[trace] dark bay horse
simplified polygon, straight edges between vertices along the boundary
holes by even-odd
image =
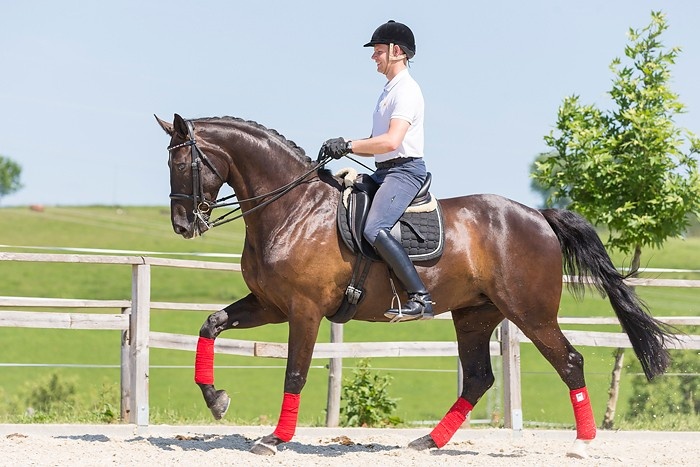
[[[251,294],[208,317],[200,331],[195,362],[195,380],[215,418],[220,419],[229,407],[229,395],[214,387],[214,341],[223,330],[289,322],[288,353],[281,412],[276,430],[256,442],[251,451],[261,454],[275,454],[278,445],[291,440],[296,428],[300,394],[305,384],[321,320],[338,311],[356,259],[339,237],[335,223],[341,181],[307,157],[293,142],[259,124],[230,117],[185,120],[176,114],[172,124],[156,119],[170,137],[171,222],[176,233],[188,239],[211,228],[210,210],[222,203],[216,201],[220,188],[227,183],[237,195],[247,230],[241,262],[242,274]],[[431,292],[437,313],[452,312],[463,376],[463,392],[431,433],[408,444],[416,450],[444,447],[494,380],[488,342],[496,326],[504,319],[510,320],[529,338],[557,372],[569,390],[577,429],[574,451],[585,454],[585,444],[595,438],[596,428],[585,382],[582,357],[567,340],[557,324],[563,273],[580,278],[572,287],[580,293],[587,275],[601,294],[606,294],[649,379],[664,372],[670,360],[666,347],[671,332],[647,313],[644,306],[614,267],[593,227],[579,215],[565,210],[536,210],[496,195],[475,195],[440,200],[446,233],[443,255],[438,259],[418,264],[418,272]],[[373,263],[366,282],[366,292],[353,319],[387,322],[384,313],[393,298],[385,263]]]

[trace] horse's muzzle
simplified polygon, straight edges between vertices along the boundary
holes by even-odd
[[[193,238],[195,235],[193,225],[187,226],[175,223],[173,223],[173,228],[176,234],[180,235],[187,239]]]
[[[198,236],[209,230],[208,215],[199,213],[199,215],[188,215],[187,211],[182,205],[173,205],[171,212],[171,221],[173,229],[176,234],[180,235],[186,239],[190,239]]]

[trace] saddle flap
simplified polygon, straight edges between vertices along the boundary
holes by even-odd
[[[370,195],[366,192],[362,191],[353,191],[349,199],[348,222],[351,234],[356,245],[359,245],[362,250],[364,240],[363,233],[365,222],[370,209],[371,201]]]
[[[442,215],[439,204],[429,191],[433,175],[428,173],[425,181],[411,204],[398,222],[391,228],[391,234],[403,245],[412,261],[425,261],[437,258],[441,255],[444,242]],[[359,174],[353,169],[344,169],[335,175],[342,177],[345,188],[341,193],[338,208],[338,227],[343,241],[350,250],[374,261],[381,261],[374,249],[364,238],[363,232],[373,197],[379,186],[369,174]]]

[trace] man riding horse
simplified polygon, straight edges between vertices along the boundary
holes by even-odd
[[[323,153],[337,159],[349,153],[374,158],[377,169],[371,177],[379,186],[372,202],[363,233],[364,237],[391,268],[408,293],[409,299],[400,308],[388,310],[384,315],[395,321],[406,321],[418,319],[432,319],[434,315],[431,296],[401,244],[389,233],[414,198],[426,179],[427,172],[424,160],[424,101],[420,87],[408,72],[408,62],[415,54],[416,48],[414,36],[410,28],[403,24],[391,20],[378,27],[365,47],[373,47],[372,59],[376,63],[377,71],[388,78],[374,110],[372,134],[369,138],[346,141],[343,137],[326,140]]]

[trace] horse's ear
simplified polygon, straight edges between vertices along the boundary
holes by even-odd
[[[188,138],[189,130],[186,122],[179,114],[175,113],[174,115],[173,126],[175,132],[184,139]]]
[[[160,126],[166,133],[172,137],[174,131],[173,126],[173,125],[160,119],[154,113],[154,116]]]

